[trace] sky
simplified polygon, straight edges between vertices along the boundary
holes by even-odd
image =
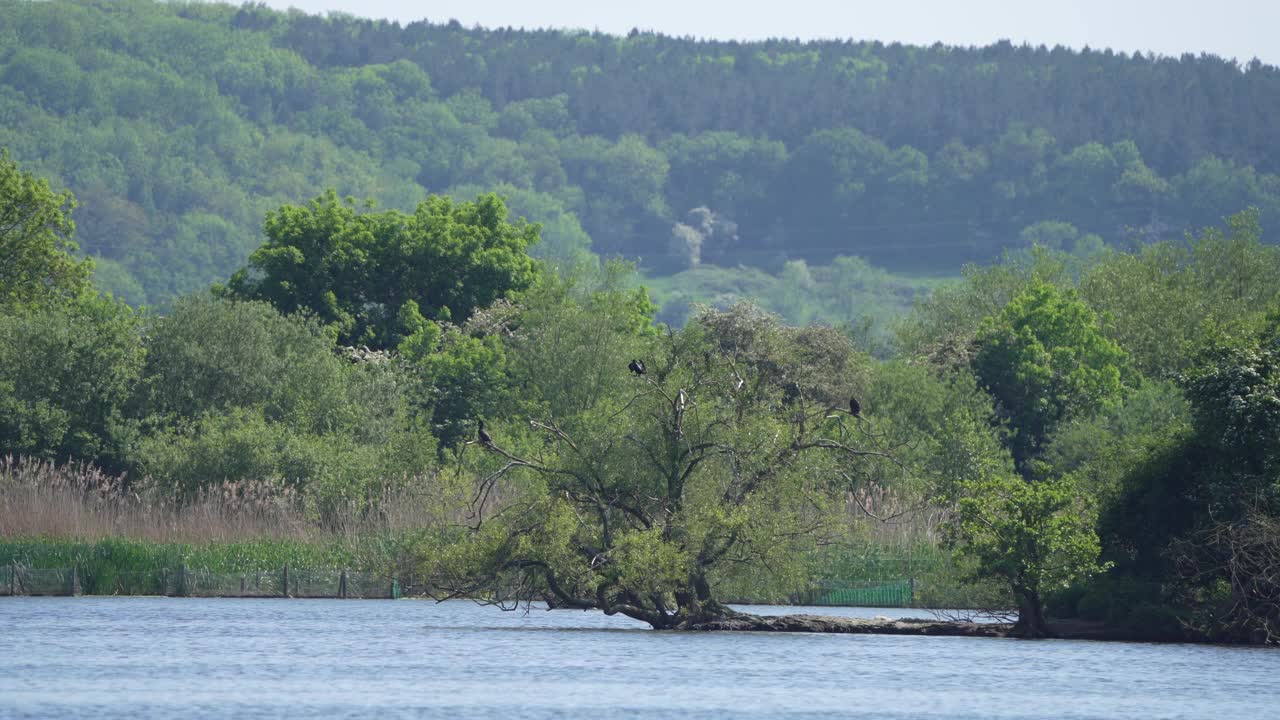
[[[267,4],[278,9],[293,7],[310,12],[337,10],[364,17],[396,19],[404,23],[424,19],[442,23],[454,18],[469,27],[582,28],[625,35],[632,27],[671,35],[721,39],[800,38],[846,38],[915,44],[985,45],[1004,38],[1019,43],[1149,52],[1165,55],[1210,53],[1246,63],[1255,57],[1271,65],[1280,65],[1280,0],[1032,0],[793,0],[756,3],[730,0],[441,0],[268,0]]]

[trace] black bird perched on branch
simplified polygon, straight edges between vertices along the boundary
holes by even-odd
[[[850,414],[855,417],[858,417],[860,414],[860,404],[855,397],[851,397],[849,404]]]
[[[628,366],[630,370],[637,375],[641,375],[645,374],[645,365],[640,359],[633,359]]]
[[[492,440],[489,434],[485,431],[483,419],[478,419],[478,430],[477,435],[480,442],[485,445],[492,445]]]

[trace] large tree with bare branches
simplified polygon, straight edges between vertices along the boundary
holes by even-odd
[[[622,344],[644,360],[644,374],[628,371],[629,355],[601,356],[598,337],[579,349],[608,371],[581,374],[583,404],[557,413],[552,406],[520,422],[489,423],[490,441],[475,441],[463,453],[462,463],[477,481],[468,536],[428,562],[433,581],[446,593],[509,602],[544,599],[554,607],[597,609],[642,620],[657,628],[690,628],[735,615],[714,591],[716,573],[728,566],[747,566],[760,573],[792,572],[799,556],[835,529],[834,520],[846,492],[858,485],[873,463],[888,461],[888,454],[865,418],[851,415],[848,400],[861,381],[861,360],[843,336],[829,329],[788,329],[750,307],[736,307],[724,312],[707,311],[684,330]],[[575,352],[564,331],[553,339],[563,351]],[[537,395],[537,373],[532,373],[530,392]]]

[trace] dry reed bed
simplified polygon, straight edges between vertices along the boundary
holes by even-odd
[[[125,477],[109,475],[90,465],[73,463],[59,466],[46,461],[0,456],[0,536],[19,537],[47,536],[91,541],[109,538],[125,538],[161,543],[214,543],[264,539],[317,540],[438,527],[450,520],[443,512],[433,511],[421,500],[427,478],[412,478],[388,488],[381,497],[360,507],[353,503],[329,512],[322,522],[299,490],[281,481],[225,481],[207,488],[188,501],[178,502],[140,483],[130,484]]]
[[[182,503],[154,489],[145,481],[132,482],[85,464],[56,465],[47,461],[0,456],[0,549],[13,556],[38,556],[55,563],[69,556],[110,555],[121,570],[173,562],[175,556],[221,568],[278,567],[287,557],[291,565],[375,568],[401,574],[410,573],[421,546],[414,547],[415,536],[476,524],[472,509],[474,488],[454,477],[450,483],[435,475],[404,479],[386,486],[380,498],[330,512],[322,521],[306,494],[281,481],[220,482]],[[835,564],[820,574],[839,582],[925,577],[946,570],[947,559],[938,553],[938,536],[945,517],[939,509],[904,500],[889,489],[872,486],[847,496],[842,521],[831,527],[826,556]],[[495,488],[497,506],[506,504],[505,488]],[[751,583],[744,577],[736,591],[748,596]],[[950,577],[940,585],[956,585]]]

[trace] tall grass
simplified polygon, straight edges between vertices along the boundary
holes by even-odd
[[[755,569],[724,572],[716,577],[718,589],[729,598],[748,603],[783,603],[827,590],[843,590],[881,583],[912,581],[914,592],[913,606],[927,608],[1005,607],[1008,601],[996,586],[974,579],[971,566],[947,547],[943,530],[949,518],[947,509],[880,485],[870,484],[846,495],[839,523],[827,533],[807,559],[807,585],[797,587],[795,581],[778,582]]]
[[[398,484],[379,500],[321,520],[308,507],[307,497],[279,482],[227,482],[215,486],[188,502],[180,503],[145,490],[146,483],[131,484],[88,465],[64,464],[0,456],[0,564],[15,562],[30,568],[80,567],[88,573],[143,572],[187,566],[218,572],[273,570],[287,565],[294,568],[345,568],[397,573],[412,567],[414,547],[422,535],[454,522],[448,512],[423,501],[425,477]]]
[[[846,496],[846,526],[840,540],[821,550],[814,572],[815,584],[836,588],[846,583],[905,580],[914,580],[914,605],[923,608],[973,608],[996,609],[1008,607],[1011,600],[1000,586],[988,580],[977,578],[972,561],[957,554],[947,543],[945,530],[950,519],[949,510],[934,503],[898,493],[882,486],[870,485]]]
[[[146,490],[146,483],[128,483],[126,478],[107,475],[93,466],[82,464],[55,465],[46,461],[0,456],[0,537],[44,535],[89,540],[120,537],[166,543],[227,542],[269,538],[273,539],[312,540],[319,536],[360,535],[419,529],[452,521],[451,517],[421,501],[427,478],[411,478],[388,488],[380,499],[326,515],[323,524],[311,509],[307,497],[282,481],[229,481],[211,486],[191,500],[179,503],[164,495]]]
[[[421,555],[451,529],[464,525],[467,492],[427,478],[412,478],[388,488],[381,499],[320,520],[305,495],[280,482],[225,482],[182,504],[145,489],[147,485],[108,475],[89,465],[57,465],[37,460],[0,456],[0,566],[15,563],[30,568],[79,568],[83,581],[104,586],[119,573],[155,573],[183,566],[218,573],[343,568],[409,577]],[[793,594],[819,587],[846,587],[865,582],[916,580],[918,605],[959,607],[987,601],[988,590],[969,581],[955,557],[939,541],[946,513],[933,506],[914,504],[886,490],[871,488],[849,496],[843,522],[806,563],[810,587],[799,577],[780,577],[772,581],[755,572],[726,572],[717,583],[726,595],[755,602],[784,601]]]
[[[287,499],[265,503],[260,487],[247,485],[239,492],[227,484],[202,495],[196,502],[179,506],[160,498],[147,498],[127,486],[124,478],[109,476],[89,464],[56,466],[47,462],[10,457],[0,458],[0,534],[7,536],[47,536],[88,540],[119,537],[163,543],[226,541],[264,537],[276,538],[305,537],[309,528],[288,510]]]

